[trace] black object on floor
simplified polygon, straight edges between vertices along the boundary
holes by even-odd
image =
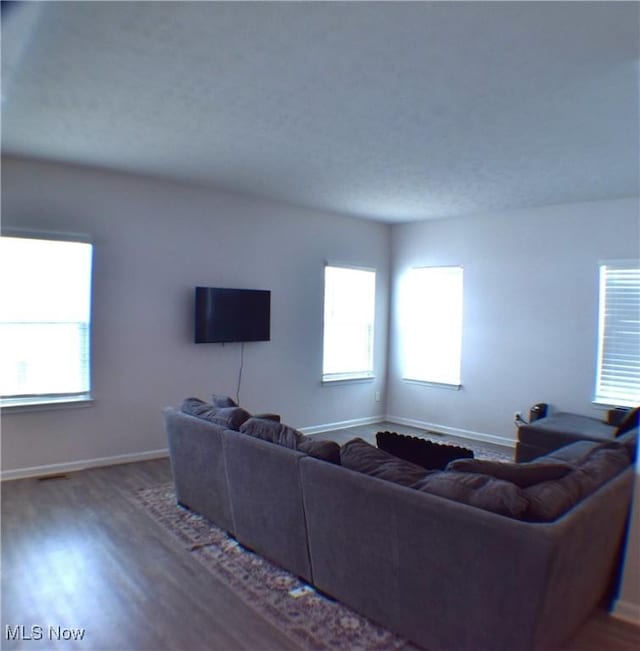
[[[376,434],[377,447],[396,456],[426,468],[443,470],[450,461],[460,458],[474,458],[473,450],[457,446],[436,443],[422,438],[388,431],[381,431]]]

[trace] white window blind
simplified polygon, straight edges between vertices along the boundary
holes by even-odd
[[[460,387],[461,382],[461,370],[463,299],[463,268],[458,266],[413,268],[409,271],[401,287],[400,318],[403,379]]]
[[[90,320],[92,245],[84,242],[1,236],[0,241],[0,394],[4,406],[88,399],[90,395]]]
[[[323,381],[342,380],[373,377],[373,340],[375,305],[375,270],[326,265],[325,271],[323,365]]]
[[[597,369],[595,401],[606,405],[633,406],[640,405],[640,260],[609,263],[600,265],[599,315]]]

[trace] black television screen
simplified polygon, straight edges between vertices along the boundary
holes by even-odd
[[[195,343],[212,343],[262,341],[270,341],[270,291],[265,290],[195,287]]]

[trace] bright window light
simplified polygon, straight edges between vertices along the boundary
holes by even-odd
[[[324,322],[323,369],[323,381],[373,377],[373,339],[375,304],[375,271],[349,267],[325,266]]]
[[[0,240],[0,384],[1,403],[6,405],[86,399],[90,398],[90,313],[92,245],[84,242],[53,240],[2,236]]]
[[[461,364],[463,301],[463,270],[461,266],[413,268],[409,271],[401,288],[400,319],[403,375],[404,379],[447,385],[461,386]]]
[[[618,262],[600,265],[599,316],[597,366],[595,402],[613,406],[640,406],[640,262],[636,260],[628,262]]]

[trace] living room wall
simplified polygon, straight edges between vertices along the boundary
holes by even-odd
[[[389,226],[180,183],[17,158],[5,158],[2,170],[2,227],[88,235],[94,244],[92,368],[95,401],[91,406],[2,413],[2,470],[7,471],[79,463],[88,460],[152,456],[166,447],[161,410],[191,395],[205,398],[212,392],[235,395],[240,363],[240,344],[192,344],[192,295],[194,285],[260,288],[272,290],[272,340],[268,343],[246,343],[240,401],[249,411],[277,411],[288,424],[301,428],[380,418],[384,406],[374,398],[385,390],[388,302]],[[326,385],[321,384],[323,284],[324,260],[377,268],[377,327],[375,335],[375,381]]]
[[[521,411],[525,419],[532,404],[545,401],[554,409],[601,417],[604,412],[591,404],[595,378],[599,261],[639,257],[639,206],[637,198],[561,205],[461,218],[435,220],[392,227],[392,267],[389,377],[387,410],[390,417],[407,423],[428,424],[452,432],[511,442],[515,439],[514,412]],[[464,317],[462,351],[462,388],[458,391],[403,381],[399,348],[398,289],[405,273],[413,266],[463,265],[464,271]]]

